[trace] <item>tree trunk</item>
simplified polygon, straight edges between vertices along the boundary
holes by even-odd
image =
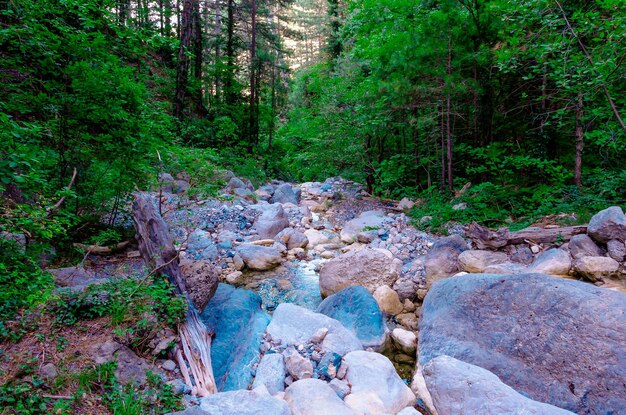
[[[250,88],[249,111],[249,130],[248,153],[252,153],[255,142],[255,115],[256,93],[256,73],[257,69],[256,54],[256,33],[257,5],[256,0],[251,0],[251,33],[250,56]]]
[[[186,52],[190,46],[192,35],[192,16],[195,0],[184,0],[183,9],[181,17],[181,37],[178,58],[178,62],[174,103],[174,114],[177,118],[182,119],[185,102],[188,77],[189,58]]]
[[[139,245],[139,250],[146,264],[161,275],[165,276],[174,287],[177,294],[182,295],[187,300],[188,308],[185,322],[178,326],[180,340],[183,351],[177,353],[180,368],[188,385],[196,396],[205,396],[217,392],[213,374],[210,354],[211,342],[211,335],[205,325],[201,321],[188,293],[179,266],[178,254],[173,244],[167,225],[158,212],[154,198],[146,194],[136,194],[133,204],[133,219],[137,233],[136,237]],[[188,376],[188,368],[192,372],[194,381]]]
[[[453,155],[451,121],[451,100],[450,91],[448,90],[446,97],[446,141],[447,147],[446,151],[447,159],[447,176],[448,188],[451,192],[453,189],[453,182],[452,161]],[[448,42],[448,58],[447,63],[448,81],[449,83],[452,72],[451,63],[452,58],[451,45],[451,38],[449,35]],[[450,89],[450,84],[447,88]]]
[[[197,87],[194,98],[196,113],[201,116],[206,116],[207,112],[203,102],[203,80],[202,75],[203,53],[202,21],[199,1],[195,1],[193,15],[193,36],[194,58],[194,77],[197,83]]]
[[[214,83],[215,81],[215,101],[219,106],[221,87],[220,70],[218,69],[220,65],[221,34],[221,9],[220,0],[215,0],[215,25],[214,29],[215,43],[215,64],[216,66]]]
[[[574,178],[575,185],[580,188],[582,185],[582,157],[584,146],[584,141],[583,118],[584,114],[583,107],[583,94],[578,92],[578,102],[576,108],[576,119],[575,142],[575,155]]]
[[[567,242],[574,236],[580,234],[585,234],[587,231],[587,225],[561,228],[545,229],[538,229],[534,228],[526,229],[515,232],[511,232],[506,228],[502,228],[496,231],[493,231],[474,222],[467,227],[466,234],[476,245],[478,249],[497,249],[509,245],[528,243],[540,244],[541,243],[550,243],[558,241]]]

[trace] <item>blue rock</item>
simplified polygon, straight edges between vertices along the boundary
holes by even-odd
[[[379,351],[383,349],[386,343],[388,330],[384,322],[382,313],[375,300],[366,288],[359,286],[352,286],[326,298],[318,307],[317,312],[328,316],[339,321],[342,325],[355,334],[362,344],[364,348],[370,347]]]
[[[187,249],[187,253],[197,260],[214,260],[218,255],[217,247],[212,241],[209,233],[196,228],[196,230],[190,234]]]
[[[319,378],[329,381],[336,377],[336,374],[341,364],[342,358],[338,353],[328,352],[323,356],[316,369],[316,374],[318,374]]]
[[[225,241],[217,244],[218,247],[224,249],[231,249],[232,247],[232,242],[230,241]]]
[[[253,379],[252,367],[260,358],[260,348],[263,334],[270,321],[270,316],[261,310],[261,298],[255,293],[248,290],[238,289],[226,284],[219,284],[216,293],[204,310],[201,316],[202,321],[215,333],[211,347],[211,356],[215,380],[219,391],[230,391],[248,388]]]

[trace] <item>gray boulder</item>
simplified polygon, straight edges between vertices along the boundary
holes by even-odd
[[[383,211],[367,211],[362,213],[356,218],[345,223],[340,234],[341,240],[346,243],[351,243],[355,241],[358,234],[364,231],[374,229],[379,229],[387,220],[387,219]]]
[[[292,228],[286,228],[277,234],[274,239],[280,242],[287,247],[288,251],[295,248],[306,248],[309,243],[307,236],[303,233]]]
[[[599,257],[586,256],[575,260],[573,266],[576,274],[594,282],[599,281],[617,274],[619,267],[619,263],[610,257],[605,257],[601,256]]]
[[[626,257],[626,246],[624,242],[619,240],[610,240],[607,244],[608,255],[615,260],[619,262],[623,262]]]
[[[279,340],[283,346],[292,345],[296,346],[307,343],[320,329],[327,328],[328,332],[320,344],[323,352],[334,352],[342,356],[351,351],[362,349],[361,343],[358,338],[347,329],[338,321],[322,314],[316,313],[299,306],[287,303],[283,303],[278,306],[274,312],[272,321],[267,328],[267,332],[271,337],[273,341]]]
[[[270,394],[274,395],[279,392],[284,391],[284,383],[286,375],[286,370],[284,360],[282,355],[278,353],[270,353],[264,355],[258,366],[252,388],[254,389],[262,385],[265,386]]]
[[[388,250],[366,248],[356,252],[353,251],[339,256],[322,264],[319,273],[320,289],[322,297],[326,297],[351,286],[360,285],[373,292],[381,285],[392,286],[400,274],[402,262],[394,258]]]
[[[46,271],[54,276],[55,282],[58,286],[68,288],[77,291],[81,291],[93,284],[101,284],[107,282],[109,278],[101,278],[92,272],[85,269],[79,266],[74,266],[70,267],[54,269],[49,269]]]
[[[491,265],[484,270],[483,273],[496,274],[519,274],[527,272],[527,267],[519,263],[511,262],[506,262],[499,264]]]
[[[259,350],[263,339],[263,334],[271,318],[261,310],[261,299],[255,292],[235,288],[226,284],[219,284],[217,291],[201,315],[201,319],[214,334],[211,346],[211,356],[215,380],[219,391],[228,391],[248,388],[253,379],[252,366],[259,361],[260,354]]]
[[[230,392],[219,393],[205,397],[200,400],[200,409],[211,415],[291,415],[289,407],[285,401],[275,398],[268,394],[260,392],[258,389],[253,391],[243,390],[238,390]]]
[[[212,240],[210,233],[196,228],[188,237],[186,252],[191,259],[200,260],[214,260],[218,255],[217,247]]]
[[[572,237],[568,244],[569,250],[571,255],[574,259],[578,259],[585,256],[602,256],[603,254],[602,249],[596,245],[594,241],[586,234],[580,234]]]
[[[358,414],[385,414],[390,413],[394,414],[406,407],[414,405],[416,401],[415,395],[399,376],[390,360],[386,357],[378,353],[362,351],[356,351],[347,354],[344,359],[348,366],[346,379],[351,386],[351,394],[346,397],[345,402]]]
[[[232,191],[236,189],[245,189],[246,185],[242,180],[237,177],[233,177],[228,181],[227,188],[228,190]]]
[[[324,381],[317,379],[305,379],[295,382],[287,388],[285,395],[285,399],[291,410],[292,415],[355,415],[353,411],[340,399],[332,388]]]
[[[245,244],[237,247],[237,252],[247,267],[252,270],[263,271],[269,270],[275,268],[281,264],[283,260],[282,256],[278,250],[272,247],[261,246],[249,244]]]
[[[501,264],[508,260],[508,256],[502,252],[498,252],[482,250],[468,250],[461,253],[458,258],[458,262],[461,270],[470,273],[480,273],[485,271],[485,269],[492,265]]]
[[[596,287],[587,283],[537,274],[507,275],[474,274],[445,279],[435,284],[425,298],[419,328],[419,359],[422,366],[438,356],[444,354],[484,368],[496,374],[503,382],[532,399],[581,413],[626,413],[626,389],[623,382],[626,372],[626,294]]]
[[[425,270],[425,276],[428,287],[432,286],[433,283],[439,280],[453,275],[459,271],[458,258],[461,253],[467,250],[467,244],[461,236],[457,235],[453,235],[447,237],[441,238],[435,242],[433,246],[427,253],[424,264]]]
[[[540,273],[552,275],[568,275],[572,262],[569,253],[564,250],[558,249],[550,249],[539,254],[533,263],[528,269],[529,272]]]
[[[276,188],[272,196],[272,203],[278,203],[282,204],[287,203],[291,203],[295,205],[298,205],[300,201],[299,192],[297,194],[289,183],[284,183]]]
[[[200,313],[203,310],[215,293],[219,282],[218,274],[214,265],[210,261],[204,260],[194,260],[184,259],[180,261],[180,270],[184,280],[188,292],[194,305]]]
[[[325,315],[337,320],[357,337],[364,348],[372,347],[376,350],[382,350],[386,344],[388,330],[384,321],[383,316],[376,301],[366,288],[359,286],[354,286],[345,289],[337,293],[326,298],[317,308],[317,312]]]
[[[257,219],[254,224],[254,228],[257,230],[258,234],[261,239],[272,239],[280,232],[289,226],[289,219],[281,204],[274,204],[263,206],[261,215]]]
[[[572,412],[547,404],[531,400],[505,384],[495,375],[487,370],[458,360],[448,356],[443,355],[431,360],[424,368],[423,372],[427,386],[433,400],[434,405],[439,415],[456,415],[469,414],[492,415],[573,415]]]
[[[621,208],[622,207],[614,206],[600,212],[593,216],[589,223],[587,232],[590,237],[599,242],[606,243],[611,240],[615,239],[620,240],[626,240],[626,217]]]

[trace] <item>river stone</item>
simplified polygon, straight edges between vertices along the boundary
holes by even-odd
[[[433,400],[434,405],[439,415],[454,415],[469,414],[492,415],[572,415],[572,412],[547,404],[531,400],[505,384],[495,375],[487,370],[461,361],[445,355],[433,359],[424,367],[423,372],[427,386]]]
[[[319,272],[320,290],[323,298],[338,292],[345,288],[356,285],[364,286],[368,291],[373,292],[382,285],[392,286],[400,274],[402,262],[394,258],[389,251],[378,249],[365,248],[359,251],[354,251],[341,255],[322,264]]]
[[[340,234],[341,241],[345,243],[351,243],[355,241],[358,234],[361,232],[374,229],[378,229],[388,220],[382,210],[378,210],[376,211],[367,211],[362,213],[356,218],[345,223]]]
[[[285,401],[277,399],[266,393],[263,393],[258,389],[250,391],[246,390],[239,390],[219,393],[205,397],[200,400],[200,409],[211,415],[291,415],[289,407]]]
[[[419,359],[422,366],[437,356],[444,354],[484,368],[496,374],[503,382],[532,399],[581,413],[626,413],[626,389],[623,381],[626,375],[626,294],[596,287],[587,283],[537,274],[507,275],[474,274],[446,279],[436,283],[425,298],[419,330]]]
[[[307,378],[311,378],[313,374],[313,368],[312,364],[310,360],[304,357],[297,351],[292,347],[286,349],[283,353],[284,360],[286,369],[289,374],[294,380],[298,380]]]
[[[619,268],[619,263],[610,257],[605,257],[601,256],[597,257],[586,256],[576,260],[573,265],[575,273],[593,282],[602,280],[608,277],[613,276],[616,274]]]
[[[246,184],[240,179],[237,177],[232,177],[229,181],[227,185],[228,190],[233,190],[239,188],[246,188]]]
[[[254,389],[262,385],[266,387],[268,391],[272,395],[284,391],[284,383],[286,375],[286,370],[284,360],[282,355],[278,353],[268,353],[263,356],[256,371],[256,375],[252,387]]]
[[[296,230],[292,228],[286,228],[280,232],[276,235],[275,240],[280,242],[287,247],[288,251],[297,248],[306,248],[309,243],[307,236],[301,232]]]
[[[304,232],[304,234],[307,238],[309,242],[309,247],[312,248],[318,245],[323,245],[331,243],[336,236],[336,235],[330,232],[324,231],[320,231],[313,229],[309,229]]]
[[[305,343],[310,339],[322,328],[327,328],[328,332],[321,344],[322,352],[332,351],[342,356],[351,351],[362,349],[361,343],[358,338],[347,329],[338,321],[325,315],[308,310],[302,307],[287,303],[283,303],[278,306],[274,312],[272,321],[267,328],[267,332],[271,337],[273,341],[279,340],[281,344],[286,346],[291,345],[297,346]]]
[[[602,249],[596,245],[594,241],[586,234],[580,234],[572,237],[568,244],[571,256],[576,259],[586,256],[602,256],[603,254]]]
[[[326,382],[318,379],[305,379],[295,382],[287,388],[284,399],[289,405],[292,415],[355,415],[353,411],[343,402]]]
[[[485,271],[489,266],[503,263],[508,260],[508,256],[502,252],[498,252],[482,250],[468,250],[461,253],[458,257],[459,268],[463,271],[471,273],[480,273]]]
[[[511,262],[526,265],[530,265],[533,261],[534,257],[531,248],[526,244],[521,244],[519,245],[510,245],[505,248],[510,257]]]
[[[351,394],[346,397],[345,402],[358,414],[385,414],[390,413],[394,414],[406,407],[415,404],[416,398],[412,391],[400,378],[390,360],[386,357],[378,353],[362,351],[354,351],[346,355],[344,359],[348,366],[346,379],[351,386]]]
[[[317,308],[317,312],[330,317],[338,321],[358,338],[364,348],[372,347],[377,350],[381,350],[385,345],[387,337],[387,328],[380,309],[372,295],[363,286],[354,286],[345,289],[337,293],[326,298]]]
[[[300,201],[299,194],[295,192],[291,185],[287,183],[284,183],[276,188],[271,199],[272,203],[281,203],[279,204],[291,203],[295,205],[298,205]]]
[[[626,218],[620,206],[613,206],[600,212],[593,216],[589,223],[587,232],[590,237],[599,242],[606,243],[611,240],[615,239],[620,240],[626,240]]]
[[[623,262],[626,257],[626,246],[624,242],[620,240],[610,240],[607,244],[608,255],[615,260],[619,262]]]
[[[189,236],[187,243],[186,253],[191,259],[202,260],[214,260],[218,255],[218,251],[216,246],[212,240],[210,233],[196,228]]]
[[[394,342],[401,350],[410,355],[414,355],[416,351],[417,341],[417,337],[415,333],[401,328],[396,328],[392,331],[391,336]]]
[[[414,407],[409,407],[405,408],[396,415],[420,415],[421,413],[417,411]]]
[[[261,310],[261,298],[255,293],[248,290],[238,289],[226,284],[219,284],[215,294],[201,315],[201,319],[206,325],[208,329],[214,331],[214,337],[211,344],[211,356],[214,375],[218,391],[228,391],[248,388],[253,378],[252,367],[259,359],[259,351],[263,338],[263,334],[271,318]]]
[[[534,262],[528,269],[529,272],[553,275],[567,275],[571,267],[571,259],[569,253],[560,249],[550,249],[538,255]]]
[[[186,285],[187,290],[196,309],[201,312],[206,306],[215,293],[219,281],[217,271],[211,261],[203,260],[194,260],[184,259],[180,261],[180,270]]]
[[[254,227],[257,231],[260,239],[272,239],[281,231],[289,226],[289,219],[281,204],[274,204],[270,205],[266,205],[261,207],[262,214],[257,219],[254,224]]]
[[[237,248],[237,252],[244,262],[246,266],[252,270],[263,271],[269,270],[275,268],[281,264],[283,260],[282,256],[278,250],[272,247],[248,244],[244,244]]]
[[[399,298],[398,293],[388,286],[384,285],[377,288],[374,293],[373,296],[377,303],[381,311],[389,315],[395,315],[400,314],[403,310],[403,306]]]
[[[434,283],[439,280],[455,274],[459,271],[458,258],[461,253],[467,250],[467,244],[461,236],[457,235],[453,235],[447,237],[441,238],[435,242],[433,246],[426,255],[424,264],[425,270],[425,276],[428,288]]]
[[[484,270],[483,273],[498,274],[519,274],[527,272],[527,267],[519,263],[511,262],[503,262],[505,263],[491,265]]]

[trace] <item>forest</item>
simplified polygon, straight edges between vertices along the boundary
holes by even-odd
[[[233,201],[221,191],[239,176],[254,189],[269,183],[348,182],[364,186],[357,199],[374,198],[384,205],[405,198],[412,200],[407,219],[419,230],[438,235],[449,233],[450,225],[474,223],[487,228],[509,227],[512,232],[545,221],[563,226],[586,225],[597,211],[626,202],[626,0],[0,0],[0,289],[0,340],[16,343],[29,334],[28,312],[43,306],[84,318],[115,314],[107,305],[88,312],[92,300],[59,298],[46,268],[82,265],[93,252],[79,247],[110,247],[134,238],[130,208],[134,192],[156,190],[162,198],[164,177],[185,181],[189,199]],[[0,367],[0,414],[66,413],[65,400],[33,393],[39,386],[15,381]],[[156,279],[153,285],[116,285],[114,298],[137,297],[141,307],[125,303],[126,315],[158,309],[165,325],[179,324],[183,306],[170,295],[174,289]],[[116,412],[108,402],[109,413],[160,413],[180,409],[162,389],[156,402],[136,412]],[[105,382],[86,381],[82,390],[113,390]],[[327,204],[352,193],[342,187]],[[123,389],[114,399],[133,400]],[[263,196],[259,192],[247,198],[255,203]],[[378,230],[368,223],[362,231]]]

